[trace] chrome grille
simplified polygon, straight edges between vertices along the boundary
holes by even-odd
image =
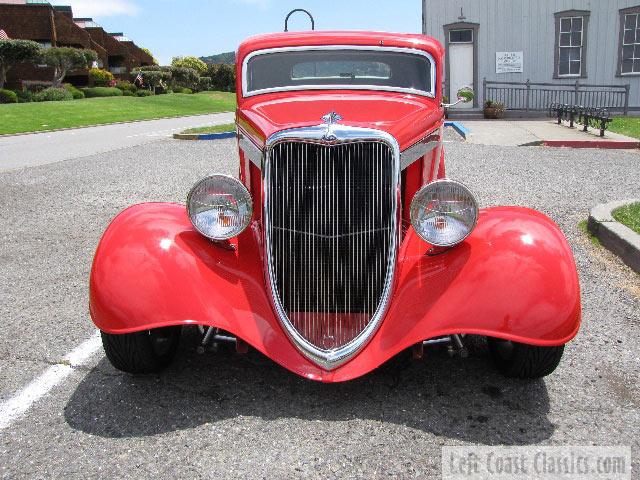
[[[282,309],[293,327],[306,341],[323,350],[337,349],[350,342],[365,330],[379,308],[392,271],[395,254],[395,183],[393,150],[383,142],[363,142],[333,145],[299,142],[281,142],[272,148],[268,157],[268,174],[265,178],[267,218],[266,229],[273,292]]]

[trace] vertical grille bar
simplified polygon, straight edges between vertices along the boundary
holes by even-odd
[[[364,331],[379,307],[387,280],[392,271],[389,259],[396,255],[390,249],[392,243],[395,187],[393,150],[382,142],[359,142],[332,146],[301,142],[283,142],[273,147],[269,159],[271,172],[266,186],[270,198],[268,216],[269,251],[274,293],[295,330],[312,345],[324,350],[332,350],[347,344]]]

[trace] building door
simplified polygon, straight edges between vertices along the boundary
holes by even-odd
[[[450,90],[450,103],[457,101],[456,94],[461,88],[467,87],[473,89],[475,95],[477,95],[474,86],[474,46],[473,29],[449,30],[449,46]],[[473,108],[473,102],[461,103],[452,108]]]

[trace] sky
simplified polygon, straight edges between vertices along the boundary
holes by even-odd
[[[75,17],[90,17],[108,32],[122,32],[139,46],[149,48],[160,64],[169,65],[173,56],[206,56],[235,50],[243,39],[256,34],[283,31],[286,14],[296,8],[304,8],[312,14],[315,20],[316,30],[374,30],[421,33],[422,0],[211,0],[207,1],[181,0],[50,0],[53,5],[71,5]],[[310,21],[304,13],[297,12],[289,19],[289,30],[310,30]]]

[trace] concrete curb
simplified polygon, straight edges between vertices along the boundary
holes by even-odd
[[[596,140],[592,141],[580,140],[543,140],[542,142],[543,146],[552,147],[587,148],[618,149],[636,149],[640,148],[640,142],[634,141],[600,141]]]
[[[43,130],[5,134],[0,134],[0,138],[14,136],[31,135],[43,133],[47,133],[87,128],[126,124],[143,122],[156,120],[175,119],[179,118],[212,115],[226,113],[233,113],[236,111],[222,111],[220,112],[215,112],[196,114],[182,115],[163,117],[159,117],[146,119],[134,120],[120,121],[108,123],[79,126],[60,128],[57,129]]]
[[[204,134],[173,134],[173,139],[186,140],[215,140],[220,139],[231,138],[236,137],[237,134],[234,130],[229,132],[225,132]]]
[[[614,209],[627,204],[640,202],[640,199],[628,199],[626,200],[616,201],[605,204],[599,204],[592,208],[589,215],[587,225],[588,230],[600,241],[602,245],[620,257],[622,261],[635,271],[640,273],[640,235],[614,219],[611,213]]]
[[[467,139],[467,135],[471,133],[471,131],[466,128],[460,123],[456,121],[445,121],[443,126],[449,126],[453,128],[460,135],[466,140]]]

